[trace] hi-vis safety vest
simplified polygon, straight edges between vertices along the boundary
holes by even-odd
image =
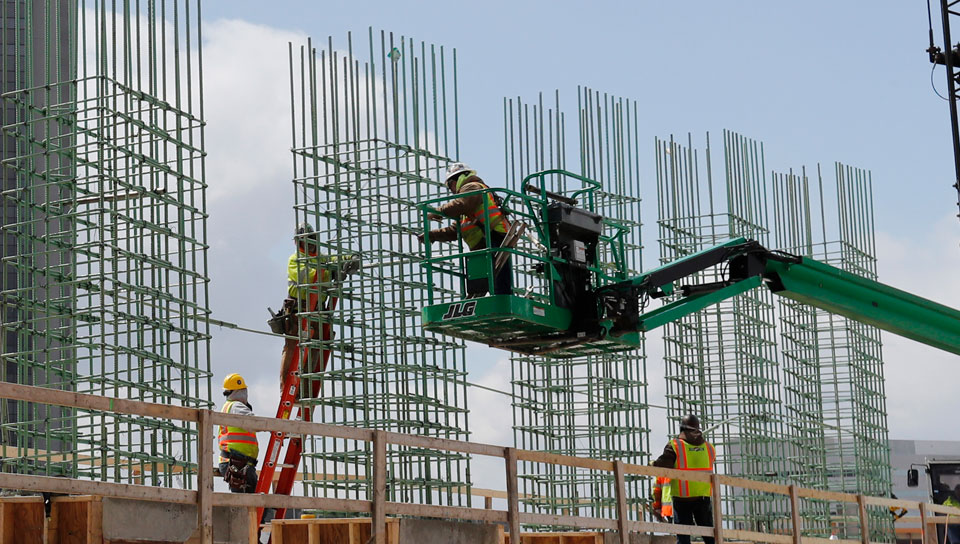
[[[485,210],[490,221],[490,230],[505,234],[509,226],[503,216],[502,212],[496,203],[493,193],[483,193],[481,205],[471,212],[471,214],[462,216],[460,220],[460,230],[463,239],[471,250],[479,248],[484,239],[484,227],[483,223]],[[466,180],[471,176],[463,175],[458,182],[456,188],[458,192]],[[486,189],[490,188],[481,182],[473,182],[481,185]]]
[[[665,517],[673,517],[672,492],[672,484],[670,485],[664,485],[662,489],[661,500],[662,505],[661,510],[661,514]]]
[[[654,488],[660,490],[660,499],[659,503],[661,511],[661,515],[665,517],[673,517],[672,492],[672,488],[670,484],[670,479],[665,477],[658,477],[655,481]]]
[[[672,441],[676,456],[676,468],[682,470],[712,472],[715,458],[715,451],[712,445],[706,442],[700,445],[692,445],[679,438]],[[671,484],[671,493],[673,497],[711,497],[712,488],[709,482],[692,481],[672,479]]]
[[[320,282],[317,279],[317,263],[324,263],[331,259],[326,256],[309,255],[299,249],[290,256],[288,263],[288,292],[290,297],[306,301],[309,295],[319,295],[321,306],[325,296],[321,288],[310,285],[330,281],[331,275],[330,271],[322,268]]]
[[[226,426],[228,427],[220,426],[218,437],[219,447],[220,451],[231,451],[256,459],[258,458],[259,448],[256,434],[248,431],[240,427]],[[230,413],[230,410],[237,401],[226,401],[222,409],[222,413]],[[221,461],[226,461],[225,457],[221,456]]]

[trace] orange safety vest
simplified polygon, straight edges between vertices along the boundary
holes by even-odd
[[[714,471],[715,452],[714,447],[708,442],[697,446],[691,445],[681,439],[677,438],[672,441],[676,456],[676,468],[682,470],[710,472]],[[709,497],[712,493],[712,485],[708,482],[692,481],[672,479],[671,484],[672,496],[684,498],[689,497]]]
[[[490,221],[490,230],[506,234],[509,225],[491,193],[483,193],[481,205],[470,214],[462,216],[460,222],[460,229],[462,237],[470,249],[476,249],[484,239],[483,223],[485,212]],[[464,176],[457,184],[457,192],[463,184],[470,176]],[[483,182],[473,182],[481,185],[486,189],[490,189]]]
[[[221,452],[232,451],[252,458],[257,459],[259,451],[259,447],[256,434],[240,427],[228,426],[220,426],[218,437],[219,448]],[[226,401],[222,409],[222,413],[230,413],[230,410],[237,401]],[[221,461],[228,460],[223,456],[221,456]]]

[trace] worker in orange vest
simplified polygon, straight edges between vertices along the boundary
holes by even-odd
[[[506,239],[510,224],[493,192],[466,195],[446,202],[437,209],[438,213],[430,213],[429,218],[436,221],[451,219],[457,222],[442,228],[431,230],[428,234],[429,241],[455,241],[459,236],[473,252],[491,247],[501,247]],[[489,189],[477,173],[464,163],[454,163],[448,166],[445,183],[452,194],[466,194]],[[483,269],[489,264],[480,257],[468,257],[465,261],[468,279],[466,284],[468,298],[482,297],[488,293],[488,275]],[[512,265],[509,257],[493,278],[493,295],[512,294]],[[490,242],[486,238],[485,222],[489,222]],[[424,243],[424,233],[416,236]]]
[[[712,445],[704,439],[698,418],[691,414],[682,419],[678,436],[666,445],[660,457],[651,463],[653,466],[705,473],[712,473],[714,469],[715,451]],[[712,485],[708,482],[672,479],[670,482],[675,524],[713,527],[713,516],[711,504]],[[690,535],[677,535],[677,544],[690,544]],[[703,536],[704,544],[714,544],[714,538]]]

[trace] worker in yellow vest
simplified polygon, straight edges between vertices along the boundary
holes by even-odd
[[[486,249],[488,245],[485,233],[485,221],[489,221],[489,227],[492,247],[501,247],[509,229],[509,223],[492,192],[488,192],[458,198],[445,203],[437,209],[440,214],[431,214],[430,218],[434,220],[452,219],[459,222],[443,228],[431,230],[429,234],[429,241],[454,241],[460,235],[471,251]],[[455,194],[460,194],[483,190],[489,188],[477,174],[464,163],[453,163],[448,167],[445,182],[448,189]],[[488,278],[486,274],[471,274],[472,270],[491,265],[483,258],[468,259],[466,263],[468,277],[467,284],[467,295],[471,298],[482,296],[488,292]],[[509,257],[493,278],[494,294],[512,294],[512,267]],[[418,237],[422,243],[425,239],[421,232]]]
[[[323,253],[320,248],[317,234],[309,224],[304,222],[297,227],[294,239],[296,249],[287,262],[288,298],[284,301],[282,310],[272,317],[269,322],[272,332],[287,335],[282,353],[280,379],[281,387],[289,371],[298,342],[297,336],[315,339],[320,337],[320,326],[318,321],[310,322],[305,318],[299,319],[299,328],[304,334],[298,335],[298,321],[295,317],[298,313],[315,312],[326,308],[327,292],[331,281],[336,280],[340,281],[360,268],[360,260],[354,256],[345,257]],[[307,368],[313,368],[321,350],[312,348],[309,353],[310,359]]]
[[[960,544],[960,522],[955,521],[947,523],[946,527],[946,534],[947,538],[946,542],[950,544]],[[954,488],[952,493],[946,498],[942,504],[945,506],[951,506],[956,508],[960,508],[960,483]]]
[[[319,252],[317,234],[309,224],[305,222],[298,226],[294,239],[296,249],[289,258],[287,266],[288,296],[284,303],[283,314],[291,317],[285,321],[282,327],[274,332],[282,332],[288,336],[285,340],[281,358],[280,380],[281,388],[293,361],[295,351],[298,347],[298,340],[292,337],[298,336],[297,320],[292,317],[298,313],[313,312],[324,307],[326,299],[325,285],[331,281],[332,271],[323,265],[333,261],[329,256]],[[306,319],[300,319],[299,327],[312,339],[319,337],[318,323],[308,323]],[[319,357],[318,350],[312,350],[311,358]]]
[[[255,493],[258,478],[255,468],[258,461],[259,448],[256,434],[240,427],[230,426],[220,426],[218,433],[218,445],[220,453],[219,469],[231,492],[240,493]],[[255,415],[248,400],[248,390],[244,378],[238,374],[234,373],[227,376],[223,383],[223,394],[227,398],[222,408],[222,413],[249,416]]]
[[[682,418],[679,435],[666,445],[662,454],[650,464],[661,467],[712,474],[716,455],[713,446],[704,439],[698,418],[691,414]],[[670,483],[674,517],[674,523],[707,527],[713,527],[713,517],[711,503],[712,488],[710,483],[706,482],[672,479]],[[677,544],[689,544],[691,538],[687,535],[677,535]],[[704,544],[713,544],[715,540],[711,537],[703,537]]]

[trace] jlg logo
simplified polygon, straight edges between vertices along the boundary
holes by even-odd
[[[469,302],[458,303],[454,303],[449,306],[447,313],[442,316],[442,320],[453,319],[463,317],[469,317],[474,315],[477,301],[467,301]]]

